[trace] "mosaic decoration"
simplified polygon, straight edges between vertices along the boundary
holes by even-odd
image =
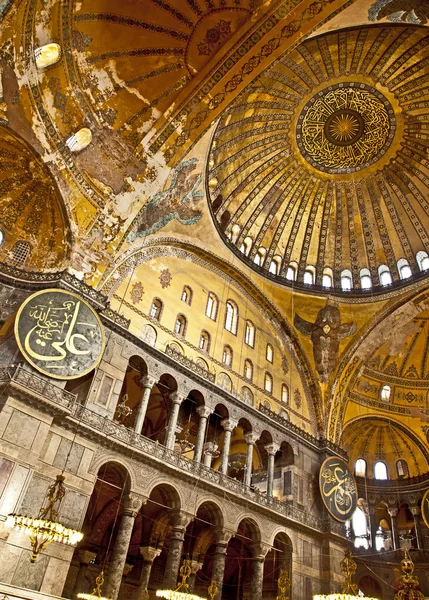
[[[294,394],[294,401],[297,408],[298,409],[300,409],[302,402],[301,394],[299,389],[295,389]]]
[[[164,227],[171,221],[176,220],[184,225],[193,225],[200,220],[202,213],[196,206],[202,197],[202,191],[197,189],[201,183],[201,175],[197,173],[192,173],[198,165],[198,159],[194,158],[181,163],[174,172],[169,186],[166,190],[156,193],[151,200],[139,213],[131,226],[131,230],[127,237],[127,241],[131,242],[135,240],[155,233]]]
[[[289,371],[289,364],[287,358],[284,356],[283,355],[281,364],[282,366],[282,370],[284,375],[287,375]]]
[[[15,323],[15,337],[20,350],[26,360],[41,373],[57,379],[75,379],[91,371],[100,361],[104,347],[104,330],[98,315],[86,301],[72,293],[57,289],[39,291],[27,298],[18,311]]]
[[[305,105],[298,120],[297,129],[298,147],[308,162],[322,171],[330,173],[348,173],[360,170],[377,161],[386,150],[393,138],[395,126],[393,109],[381,93],[370,86],[351,82],[346,85],[341,83],[330,87],[320,92]]]
[[[202,42],[198,43],[198,51],[200,55],[209,55],[218,43],[222,38],[229,37],[231,33],[230,21],[220,20],[218,24],[214,27],[208,29],[206,34]]]
[[[398,22],[409,23],[415,25],[423,25],[427,23],[429,19],[429,5],[421,0],[377,0],[370,8],[368,14],[369,21],[378,21],[385,18],[393,22]]]
[[[163,269],[160,274],[159,280],[162,288],[166,288],[170,286],[172,280],[172,276],[168,269]]]
[[[322,500],[329,513],[338,521],[344,522],[351,518],[357,506],[357,487],[353,475],[348,466],[343,460],[337,457],[330,457],[324,461],[321,467],[319,475],[319,486]]]
[[[0,23],[6,15],[8,11],[12,5],[14,0],[0,0]]]
[[[131,299],[134,304],[136,304],[140,302],[142,298],[144,293],[144,289],[142,283],[139,281],[132,285],[131,294],[130,292]]]

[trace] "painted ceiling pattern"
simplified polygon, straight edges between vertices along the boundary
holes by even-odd
[[[321,285],[325,268],[332,269],[334,286],[340,290],[341,273],[346,269],[351,272],[354,290],[359,290],[361,270],[368,269],[373,287],[380,286],[379,267],[386,264],[395,282],[399,281],[398,260],[406,259],[413,273],[419,272],[415,253],[428,250],[428,160],[429,94],[427,68],[429,53],[427,29],[393,25],[360,28],[332,33],[307,40],[260,75],[221,117],[212,141],[207,170],[208,191],[216,223],[225,241],[247,263],[266,275],[287,284],[286,276],[291,263],[297,270],[297,285],[303,287],[305,269],[310,265],[316,272],[315,284]],[[277,266],[269,272],[274,260]]]

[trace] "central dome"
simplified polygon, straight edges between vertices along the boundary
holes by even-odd
[[[386,98],[370,86],[355,82],[341,83],[329,87],[312,97],[305,105],[298,119],[296,135],[299,150],[305,159],[314,167],[328,173],[351,173],[362,169],[376,162],[388,148],[394,136],[395,124],[394,111]]]
[[[424,30],[411,26],[365,27],[330,33],[308,39],[259,75],[222,115],[212,139],[207,165],[206,180],[212,213],[220,234],[231,250],[252,268],[280,283],[314,293],[347,293],[372,294],[376,289],[387,293],[393,286],[411,283],[428,265],[429,180],[426,169],[429,144],[426,132],[429,126],[429,91],[425,77]]]

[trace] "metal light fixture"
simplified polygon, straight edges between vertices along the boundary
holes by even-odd
[[[133,411],[130,407],[126,406],[126,404],[129,398],[127,393],[125,393],[122,398],[120,402],[118,403],[115,411],[115,415],[117,415],[116,422],[120,423],[120,422],[122,418],[126,418],[130,415],[131,415]]]
[[[175,590],[156,590],[156,596],[159,597],[164,598],[168,600],[206,600],[206,599],[188,592],[189,588],[189,583],[188,585],[187,580],[191,574],[191,561],[185,558],[179,572],[182,579],[178,584]]]
[[[287,593],[291,585],[290,578],[288,577],[286,569],[282,569],[279,577],[277,582],[278,584],[278,595],[276,596],[276,600],[289,600],[289,596]]]
[[[77,594],[77,597],[82,600],[109,600],[101,595],[101,588],[104,582],[104,574],[103,569],[97,577],[95,581],[96,585],[91,594],[81,593]]]
[[[184,454],[194,449],[195,445],[189,441],[190,431],[189,429],[186,429],[181,439],[175,442],[179,445],[181,454]]]
[[[400,579],[400,583],[401,587],[394,596],[394,600],[424,600],[425,596],[418,588],[419,584],[418,578],[413,574],[414,570],[414,564],[409,554],[408,549],[404,549],[405,556],[401,563],[401,567],[403,574]]]
[[[210,600],[215,600],[218,594],[219,590],[219,589],[217,585],[216,578],[213,576],[211,580],[210,584],[208,588],[208,595]]]
[[[345,581],[342,585],[342,593],[335,593],[327,595],[314,595],[312,600],[377,600],[374,598],[368,598],[358,594],[358,585],[352,582],[352,578],[355,574],[357,569],[357,565],[353,558],[350,550],[346,550],[344,558],[341,562],[340,566],[345,577]]]
[[[64,485],[64,475],[57,475],[55,483],[50,486],[47,491],[46,496],[37,518],[16,514],[9,514],[6,520],[6,526],[25,531],[30,538],[32,551],[31,563],[35,562],[38,556],[48,545],[54,541],[65,544],[74,545],[83,539],[83,533],[66,527],[57,521],[59,509],[66,492]],[[47,501],[47,507],[43,507]]]

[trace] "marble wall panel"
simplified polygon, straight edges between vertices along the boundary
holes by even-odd
[[[20,558],[11,582],[15,586],[27,588],[35,590],[40,590],[49,560],[49,557],[45,555],[39,555],[35,563],[33,565],[30,561],[31,555],[31,551],[22,549]]]
[[[25,449],[31,449],[33,443],[38,429],[40,425],[40,421],[22,412],[15,410],[12,415],[4,432],[2,437],[4,440],[19,446]]]
[[[17,512],[16,508],[21,495],[30,472],[28,467],[18,464],[10,477],[0,501],[0,514],[5,515],[15,512]]]
[[[57,468],[76,474],[78,470],[83,454],[84,450],[83,446],[66,438],[62,438],[59,445],[53,464]]]
[[[48,487],[52,482],[40,477],[36,475],[33,475],[23,499],[21,505],[19,512],[29,516],[36,517],[38,514],[43,503],[46,493]]]
[[[1,556],[0,565],[0,581],[7,583],[11,583],[22,551],[20,547],[10,545],[3,541],[0,545],[0,552]]]
[[[61,523],[68,527],[78,529],[83,519],[88,497],[68,489],[61,505],[60,516]]]

